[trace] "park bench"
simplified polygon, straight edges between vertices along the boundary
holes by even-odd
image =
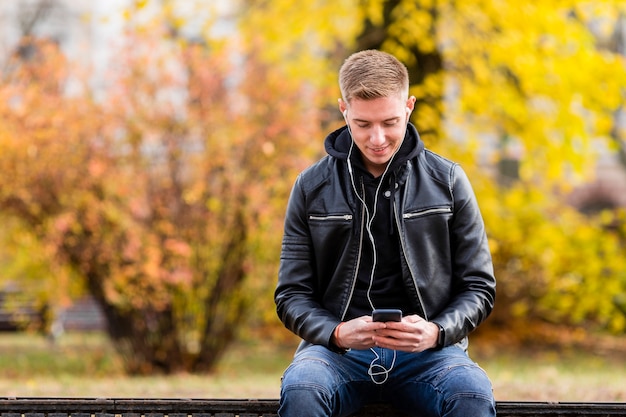
[[[0,399],[0,417],[238,417],[263,417],[276,416],[279,401],[275,399],[144,399],[118,398],[39,398],[5,397]],[[597,417],[626,416],[626,403],[521,402],[499,401],[497,405],[498,417],[520,417],[541,416],[570,417],[593,416]],[[399,417],[398,413],[386,405],[372,405],[358,413],[355,417]],[[305,412],[302,417],[307,417]]]

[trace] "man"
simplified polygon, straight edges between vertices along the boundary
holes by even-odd
[[[481,417],[496,415],[489,377],[467,356],[467,337],[491,312],[495,298],[495,279],[484,226],[472,188],[463,170],[457,165],[425,149],[414,126],[408,122],[417,98],[409,96],[408,69],[392,55],[369,49],[350,56],[340,68],[339,80],[342,97],[338,104],[347,124],[325,138],[325,148],[329,155],[298,175],[287,208],[278,283],[275,294],[278,315],[287,328],[303,339],[282,380],[279,416],[348,416],[369,402],[390,402],[400,411],[411,415]],[[372,320],[373,309],[401,309],[403,316],[400,322]]]

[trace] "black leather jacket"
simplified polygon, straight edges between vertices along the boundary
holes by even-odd
[[[435,322],[445,329],[444,345],[459,343],[463,348],[467,348],[467,335],[486,319],[494,305],[496,284],[484,224],[470,182],[460,166],[425,149],[413,126],[409,125],[408,132],[421,147],[414,157],[406,161],[404,186],[393,197],[394,215],[400,237],[401,261],[406,289],[415,308],[427,320]],[[328,155],[301,173],[294,184],[287,208],[275,301],[279,317],[287,328],[303,339],[300,349],[309,344],[323,345],[333,350],[338,350],[330,341],[333,330],[344,317],[351,299],[362,249],[364,227],[358,200],[352,191],[346,160]],[[327,138],[333,140],[343,133],[341,129]]]

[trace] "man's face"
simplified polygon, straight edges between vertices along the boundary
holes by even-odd
[[[404,137],[409,115],[414,106],[415,100],[414,96],[408,99],[402,93],[398,95],[370,100],[352,99],[349,105],[340,100],[340,111],[345,112],[346,120],[351,130],[353,141],[362,154],[364,163],[369,172],[376,177],[382,175],[388,162],[401,145]]]

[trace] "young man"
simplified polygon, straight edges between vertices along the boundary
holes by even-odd
[[[408,120],[417,99],[408,96],[409,84],[407,68],[392,55],[369,49],[350,56],[340,69],[339,80],[342,97],[338,103],[347,125],[330,134],[324,142],[328,155],[297,176],[287,208],[278,283],[275,294],[278,315],[287,328],[303,339],[281,383],[280,417],[347,416],[371,402],[389,402],[408,415],[481,417],[496,416],[491,384],[485,373],[467,355],[467,337],[491,312],[495,298],[495,279],[483,221],[470,183],[461,167],[425,149],[414,126]],[[401,321],[373,321],[372,311],[383,308],[402,310]]]

